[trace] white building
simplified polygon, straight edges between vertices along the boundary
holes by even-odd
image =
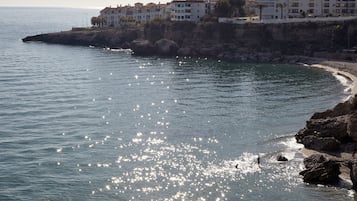
[[[175,0],[171,2],[171,21],[189,21],[196,22],[200,21],[200,19],[211,12],[211,11],[214,7],[215,3],[213,2],[206,1],[202,0]]]
[[[257,0],[255,5],[256,9],[256,14],[259,16],[261,12],[261,15],[262,19],[286,19],[288,15],[288,0]]]
[[[144,23],[150,21],[154,19],[170,19],[170,9],[169,4],[157,4],[151,3],[144,5],[141,3],[137,3],[133,6],[127,6],[107,7],[100,11],[100,17],[104,18],[106,22],[106,27],[118,27],[123,24]]]
[[[340,16],[350,16],[355,14],[357,9],[357,0],[256,0],[254,5],[256,9],[256,13],[259,17],[260,9],[262,14],[262,20],[267,19],[283,19],[292,18],[315,17]]]
[[[350,16],[355,14],[357,8],[356,1],[357,0],[290,0],[289,7],[289,16],[292,17],[309,17],[324,16],[322,17],[331,16]]]

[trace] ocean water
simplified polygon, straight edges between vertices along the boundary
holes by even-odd
[[[97,14],[99,10],[39,8],[0,8],[1,18],[0,43],[0,200],[182,200],[353,200],[355,194],[347,189],[304,184],[298,173],[303,169],[301,146],[295,143],[294,134],[305,125],[305,121],[315,112],[330,108],[348,96],[348,81],[324,71],[297,65],[276,64],[232,63],[204,58],[169,58],[132,56],[129,51],[32,43],[22,43],[20,39],[28,35],[69,29],[73,26],[88,26],[90,17]],[[280,154],[284,155],[290,160],[285,163],[276,162],[275,157]],[[257,164],[258,155],[262,163]]]

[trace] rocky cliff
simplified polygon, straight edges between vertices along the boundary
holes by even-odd
[[[149,55],[153,54],[162,55],[186,55],[194,56],[196,55],[239,60],[266,60],[279,59],[279,55],[299,55],[312,56],[317,52],[335,52],[347,47],[351,47],[357,44],[357,20],[348,20],[350,21],[330,22],[289,23],[283,24],[224,24],[213,22],[206,22],[197,24],[186,22],[167,22],[155,21],[141,26],[129,27],[123,27],[120,29],[93,29],[77,30],[32,36],[24,38],[23,41],[40,41],[48,43],[105,47],[116,48],[129,48],[133,50],[135,54],[142,55]]]
[[[357,191],[357,159],[355,155],[357,151],[357,96],[345,102],[339,104],[331,110],[316,113],[306,122],[306,127],[300,130],[296,135],[297,142],[303,144],[307,148],[321,152],[322,154],[313,155],[305,159],[304,161],[306,169],[300,173],[304,177],[304,181],[311,183],[333,184],[338,182],[338,176],[341,172],[339,168],[344,166],[350,168],[350,178],[353,183],[353,188]],[[326,159],[323,155],[330,157]],[[342,157],[343,154],[346,157]]]

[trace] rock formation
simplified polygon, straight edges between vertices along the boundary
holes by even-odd
[[[300,173],[304,178],[304,182],[328,184],[335,183],[338,178],[340,164],[347,164],[350,169],[350,177],[353,183],[353,188],[357,191],[357,161],[354,160],[355,154],[357,150],[357,98],[356,96],[345,102],[338,104],[334,109],[325,111],[326,112],[315,113],[307,123],[305,128],[301,129],[296,135],[297,142],[304,144],[306,148],[329,153],[335,155],[341,155],[342,152],[350,153],[352,155],[352,159],[340,159],[343,161],[336,161],[328,159],[321,155],[313,155],[305,159],[304,162],[306,169]]]
[[[324,157],[324,156],[316,154],[304,159],[304,165],[305,163],[306,170],[300,172],[300,175],[302,175],[305,182],[312,183],[333,184],[338,182],[339,178],[340,170],[339,171],[340,165],[340,164],[335,161],[329,160]]]
[[[316,150],[321,151],[352,151],[345,149],[349,148],[351,143],[357,143],[357,106],[355,98],[351,98],[350,100],[343,103],[338,104],[334,109],[330,110],[320,113],[315,113],[311,118],[306,124],[306,127],[301,130],[296,134],[296,138],[298,143],[302,143],[307,148]]]
[[[284,156],[282,155],[278,155],[277,157],[277,161],[288,161],[288,159]]]

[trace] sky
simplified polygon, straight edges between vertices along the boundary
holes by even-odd
[[[84,8],[103,8],[109,6],[125,5],[130,4],[132,5],[137,2],[147,3],[151,2],[156,3],[160,3],[158,2],[165,3],[169,1],[170,0],[0,0],[0,7],[61,7]]]

